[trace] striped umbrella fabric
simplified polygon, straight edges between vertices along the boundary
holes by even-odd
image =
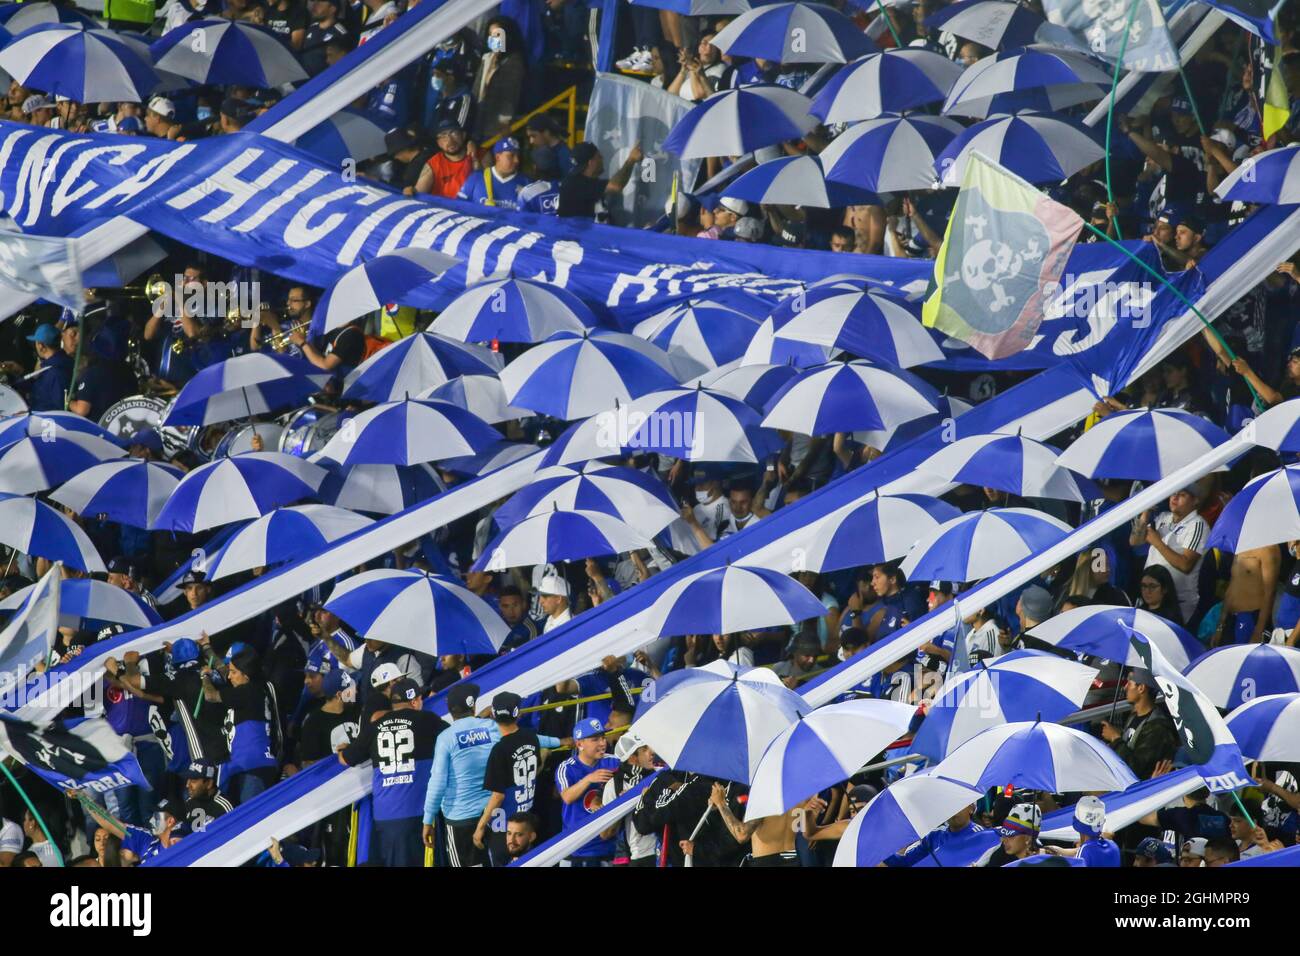
[[[625,522],[631,528],[649,536],[657,534],[679,517],[680,512],[666,485],[658,479],[631,468],[590,461],[580,467],[559,466],[538,470],[528,484],[517,492],[493,514],[498,527],[507,528],[526,518],[560,509],[599,512]]]
[[[322,502],[351,511],[383,515],[395,514],[442,492],[446,488],[429,465],[398,466],[383,464],[338,465],[325,458],[319,463],[329,471],[321,486],[318,496]]]
[[[663,144],[663,149],[684,159],[699,159],[717,156],[736,156],[782,142],[799,139],[819,123],[809,112],[811,102],[806,96],[784,87],[755,85],[716,92],[696,105],[676,123]]]
[[[325,469],[294,456],[278,452],[247,452],[205,464],[191,471],[183,478],[153,525],[154,530],[196,532],[242,520],[251,520],[282,506],[304,499],[315,499],[326,474]]]
[[[344,381],[343,398],[376,402],[396,401],[411,397],[464,376],[496,377],[503,364],[500,354],[483,347],[435,333],[417,332],[381,349],[348,374]]]
[[[1232,710],[1257,697],[1300,693],[1300,649],[1285,645],[1250,644],[1223,647],[1210,651],[1193,662],[1183,673],[1220,709]]]
[[[477,476],[484,475],[535,454],[541,450],[539,446],[520,442],[500,441],[477,455],[448,458],[439,463],[440,469],[451,473],[468,476]]]
[[[242,85],[268,89],[306,80],[308,76],[290,49],[269,29],[246,22],[221,19],[205,19],[185,23],[172,28],[150,47],[157,67],[204,85]]]
[[[1239,745],[1242,755],[1248,759],[1269,762],[1300,762],[1300,693],[1285,693],[1257,697],[1241,705],[1226,717],[1227,729]]]
[[[914,706],[887,700],[862,699],[828,705],[812,712],[784,731],[768,747],[754,772],[746,807],[745,820],[750,821],[782,814],[821,790],[851,777],[874,756],[905,734],[916,711]]]
[[[331,543],[373,523],[371,519],[341,508],[322,504],[307,504],[278,509],[253,520],[238,530],[216,551],[207,557],[201,568],[210,580],[216,580],[260,567],[270,567],[320,552]]]
[[[881,495],[874,492],[866,501],[855,505],[838,519],[822,524],[807,548],[808,566],[825,572],[867,564],[885,563],[902,557],[920,540],[931,534],[944,523],[960,516],[959,509],[939,499],[919,494]]]
[[[0,21],[8,32],[15,35],[37,26],[48,24],[65,24],[80,25],[86,28],[94,28],[98,26],[95,20],[81,12],[73,6],[46,2],[15,2],[0,7]]]
[[[746,12],[755,5],[751,0],[627,0],[630,4],[647,8],[665,10],[687,16],[735,15]]]
[[[444,402],[460,407],[486,422],[491,424],[533,417],[534,413],[527,409],[511,406],[506,399],[504,387],[495,373],[489,374],[460,374],[435,387],[427,388],[413,396],[419,399]]]
[[[324,606],[365,636],[433,656],[453,654],[496,654],[509,632],[509,627],[487,602],[452,578],[411,570],[377,569],[357,574],[338,583]]]
[[[349,160],[357,163],[386,154],[385,129],[361,112],[351,108],[341,110],[295,140],[292,145],[327,163],[338,166]]]
[[[688,300],[638,322],[633,329],[633,333],[668,353],[680,353],[709,370],[740,358],[759,327],[760,320],[747,313],[703,298]]]
[[[779,389],[798,374],[798,368],[791,364],[771,364],[759,363],[746,365],[734,362],[709,372],[686,384],[691,386],[700,385],[712,391],[735,398],[755,409],[761,409]]]
[[[944,7],[924,20],[924,25],[977,43],[990,49],[996,49],[1001,46],[1012,48],[1032,43],[1039,28],[1045,23],[1044,19],[1021,4],[1010,0],[967,0]]]
[[[964,582],[976,581],[998,574],[1028,557],[1050,548],[1072,531],[1069,525],[1042,512],[1027,508],[1002,508],[964,514],[946,522],[917,542],[900,566],[907,578]]]
[[[944,114],[983,118],[994,112],[1006,112],[995,107],[1017,102],[1005,99],[1005,95],[1078,86],[1078,93],[1084,97],[1064,106],[1099,98],[1110,85],[1111,77],[1099,63],[1078,52],[1042,45],[1012,49],[985,57],[967,69],[950,91],[942,110]]]
[[[740,365],[793,366],[798,370],[823,364],[838,354],[835,349],[777,337],[780,320],[770,315],[763,319],[740,360]]]
[[[1221,181],[1215,191],[1219,199],[1225,202],[1239,201],[1244,203],[1272,205],[1300,203],[1300,144],[1293,143],[1248,157]]]
[[[561,331],[578,333],[599,327],[601,323],[589,307],[575,295],[556,286],[522,279],[505,279],[481,282],[468,288],[437,316],[427,330],[468,342],[509,342],[538,343]]]
[[[302,358],[270,352],[252,352],[228,359],[202,369],[181,388],[164,421],[165,425],[205,425],[247,418],[302,404],[310,396],[324,387],[331,376]]]
[[[901,778],[879,793],[853,817],[838,844],[832,865],[836,867],[873,867],[919,840],[956,813],[975,804],[983,795],[982,790],[924,771]]]
[[[89,573],[106,572],[106,567],[91,540],[79,526],[50,506],[25,496],[0,492],[0,543],[21,553],[63,563]]]
[[[131,629],[149,627],[160,623],[161,619],[155,610],[136,595],[122,588],[90,578],[63,579],[59,585],[59,612],[60,626],[81,629],[86,622],[100,622],[110,624],[119,624]],[[0,611],[16,611],[22,608],[39,584],[34,584],[14,592],[0,603]]]
[[[863,291],[847,291],[833,287],[825,287],[787,298],[773,312],[775,336],[841,350],[888,365],[906,368],[944,359],[944,354],[920,320],[920,306],[901,297],[870,289]]]
[[[758,7],[740,15],[716,35],[711,42],[725,55],[761,58],[781,63],[843,63],[877,50],[876,44],[846,15],[822,4],[776,3]]]
[[[1300,452],[1300,399],[1293,399],[1273,406],[1258,416],[1253,423],[1255,444],[1280,452]]]
[[[376,256],[344,272],[321,296],[312,315],[311,330],[314,335],[323,335],[361,317],[380,310],[388,303],[402,304],[414,290],[436,281],[445,272],[460,263],[457,258],[429,249],[407,248]]]
[[[939,53],[926,49],[908,47],[869,54],[847,64],[828,81],[814,99],[811,108],[812,114],[828,124],[842,123],[875,118],[888,113],[899,113],[944,100],[963,72],[963,67]]]
[[[580,333],[558,332],[507,365],[499,375],[510,403],[563,420],[583,418],[608,410],[615,401],[628,402],[647,394],[676,386],[679,380],[678,369],[685,371],[681,357],[676,361],[661,349],[631,334],[602,330]],[[697,374],[703,370],[692,363],[688,374]]]
[[[412,465],[458,456],[476,454],[494,445],[502,437],[495,429],[463,409],[449,403],[432,401],[404,400],[379,404],[358,414],[335,433],[321,451],[321,456],[342,465],[369,464]]]
[[[0,51],[0,68],[25,87],[67,97],[81,103],[95,103],[117,101],[142,102],[161,81],[154,68],[127,44],[103,31],[88,31],[80,24],[57,23],[35,26],[18,35]]]
[[[1058,465],[1089,478],[1110,478],[1155,481],[1181,468],[1228,440],[1228,435],[1221,428],[1198,416],[1176,409],[1136,409],[1111,414],[1074,441],[1057,459]]]
[[[132,458],[100,463],[89,468],[69,480],[50,495],[50,499],[69,508],[77,514],[90,517],[105,515],[109,520],[132,527],[145,529],[150,527],[184,475],[181,470],[169,465]]]
[[[1235,554],[1300,538],[1300,465],[1290,465],[1256,477],[1249,482],[1224,507],[1208,538],[1207,547],[1220,549]],[[4,467],[0,463],[0,475]]]
[[[12,433],[13,440],[0,445],[0,491],[21,494],[41,492],[59,485],[100,463],[125,456],[125,450],[118,444],[92,433],[57,428],[47,433],[30,431],[41,426],[40,416],[26,418],[24,436],[16,428]]]
[[[63,431],[95,436],[110,442],[114,441],[114,436],[96,423],[74,413],[63,411],[43,411],[38,413],[26,412],[0,418],[0,449],[30,437],[38,437],[50,440],[57,438]]]
[[[671,768],[748,784],[765,750],[785,729],[812,710],[802,697],[784,686],[769,669],[746,668],[716,660],[709,665],[671,673],[655,682],[655,700],[634,722],[630,730],[653,749]]]
[[[1018,721],[1004,724],[984,730],[957,748],[934,768],[935,774],[985,790],[991,787],[1013,786],[1018,789],[1042,790],[1050,793],[1105,792],[1125,789],[1138,781],[1126,764],[1100,739],[1070,727],[1037,721]]]
[[[912,751],[926,755],[935,763],[984,730],[1008,722],[1041,720],[1056,721],[1078,710],[1092,686],[1098,670],[1050,653],[1020,650],[1012,652],[969,671],[949,676],[932,702],[911,746]]]
[[[692,634],[728,634],[769,627],[792,626],[825,613],[825,606],[812,592],[789,576],[769,569],[731,565],[694,574],[677,581],[657,599],[647,613],[643,627],[649,633],[664,637]]]
[[[930,386],[904,370],[887,368],[864,360],[834,362],[804,370],[769,401],[763,423],[767,427],[792,431],[806,435],[821,435],[859,430],[894,430],[907,422],[937,413],[939,396]]]
[[[1026,633],[1059,649],[1098,657],[1132,666],[1145,666],[1141,658],[1133,653],[1128,635],[1130,630],[1144,635],[1173,667],[1182,670],[1204,653],[1204,647],[1184,628],[1147,610],[1122,606],[1104,605],[1091,605],[1066,611],[1038,624]]]
[[[996,116],[968,128],[955,137],[933,162],[941,187],[960,187],[969,156],[978,151],[1031,183],[1053,183],[1062,181],[1079,170],[1103,158],[1104,152],[1092,131],[1075,120],[1060,116],[1026,114],[1014,116]]]
[[[808,155],[778,158],[763,162],[738,177],[724,188],[723,195],[765,205],[798,205],[819,208],[835,208],[851,205],[883,205],[882,199],[874,193],[854,186],[826,180],[820,157]]]
[[[886,115],[853,125],[829,144],[819,156],[828,182],[840,183],[877,193],[930,189],[935,183],[934,169],[938,157],[963,130],[962,125],[949,118],[917,115],[903,117]]]
[[[599,511],[553,511],[522,519],[499,534],[488,544],[471,569],[477,571],[498,571],[521,566],[583,560],[589,557],[607,556],[644,548],[649,544],[649,537],[616,518]]]
[[[1102,497],[1101,491],[1093,483],[1057,465],[1058,451],[1044,443],[1018,435],[985,434],[968,436],[946,446],[917,466],[921,470],[953,482],[997,489],[1024,497],[1084,502]]]

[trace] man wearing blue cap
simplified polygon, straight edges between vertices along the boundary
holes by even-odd
[[[457,194],[457,198],[469,202],[512,210],[520,210],[519,192],[532,181],[519,171],[519,143],[514,137],[506,136],[496,142],[492,148],[493,162],[490,167],[470,175]]]
[[[577,722],[574,729],[575,753],[556,769],[556,788],[562,799],[563,833],[568,833],[584,825],[590,817],[601,809],[604,784],[612,778],[621,763],[616,757],[608,756],[604,725],[594,718],[586,718]],[[615,823],[572,854],[562,865],[588,867],[611,866],[615,849],[615,837],[619,825]]]
[[[54,325],[46,323],[37,327],[33,335],[26,337],[33,344],[38,360],[37,367],[32,377],[26,380],[26,399],[32,412],[64,410],[66,394],[71,382],[73,367],[72,359],[60,348],[60,333]],[[17,362],[4,362],[0,369],[13,375],[23,375],[23,369]]]

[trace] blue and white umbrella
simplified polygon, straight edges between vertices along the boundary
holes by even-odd
[[[1045,22],[1043,18],[1020,3],[1009,0],[967,0],[944,7],[924,20],[925,26],[973,41],[992,50],[1001,46],[1018,47],[1032,43],[1038,30]]]
[[[185,23],[172,28],[150,47],[157,67],[204,85],[242,85],[267,89],[307,80],[307,74],[289,48],[269,29],[246,22],[221,19],[205,19]]]
[[[799,139],[819,123],[808,111],[811,103],[806,96],[782,86],[747,86],[716,92],[696,105],[677,122],[663,143],[663,149],[684,159],[700,159],[717,156],[736,156],[786,141]]]
[[[24,420],[26,434],[22,436],[16,428],[11,434],[13,439],[0,445],[0,491],[21,494],[41,492],[61,484],[102,462],[122,457],[127,453],[121,446],[96,434],[57,428],[46,432],[40,431],[42,423],[50,420],[31,415]]]
[[[823,523],[806,549],[809,566],[824,571],[889,562],[902,557],[920,540],[931,534],[944,523],[960,516],[959,509],[937,498],[917,494],[873,495],[835,520]]]
[[[1110,478],[1155,481],[1185,466],[1228,440],[1227,433],[1202,417],[1176,409],[1136,409],[1111,414],[1088,430],[1071,444],[1057,459],[1057,465],[1090,478]]]
[[[753,774],[745,812],[746,821],[783,814],[822,789],[850,778],[872,758],[905,734],[916,712],[915,706],[887,700],[862,699],[842,702],[817,709],[783,732],[769,745]]]
[[[832,865],[836,867],[873,867],[922,838],[945,821],[964,809],[973,806],[984,793],[968,785],[924,771],[900,778],[878,794],[853,817],[838,844]]]
[[[164,419],[163,425],[205,425],[241,419],[302,404],[310,396],[324,387],[331,375],[301,358],[272,352],[251,352],[228,359],[202,369],[181,388]]]
[[[680,379],[704,370],[686,357],[673,358],[661,349],[631,334],[597,330],[582,333],[558,332],[509,363],[499,374],[509,403],[564,420],[584,418],[611,408],[615,401],[624,402],[677,385]]]
[[[1226,717],[1227,729],[1239,745],[1242,755],[1248,759],[1269,762],[1300,762],[1300,693],[1285,693],[1257,697],[1240,706]]]
[[[1098,670],[1050,653],[1020,650],[1012,652],[973,669],[947,678],[913,739],[911,750],[928,756],[935,764],[958,747],[984,730],[1007,722],[1039,719],[1057,721],[1078,710],[1092,686]]]
[[[514,567],[582,560],[590,557],[607,556],[648,547],[649,537],[621,520],[600,512],[553,510],[520,520],[501,533],[488,544],[471,570],[499,571]]]
[[[444,485],[428,465],[399,466],[382,464],[339,465],[324,459],[319,463],[329,471],[317,495],[322,502],[344,509],[371,514],[392,515],[431,498],[445,490]]]
[[[761,320],[745,312],[702,298],[693,298],[649,317],[637,323],[633,332],[671,355],[680,352],[693,361],[712,369],[737,359],[742,355],[758,329]]]
[[[830,79],[813,100],[811,112],[825,123],[832,124],[875,118],[887,113],[899,113],[944,100],[963,72],[963,67],[939,53],[927,49],[907,47],[869,54],[847,64]]]
[[[367,314],[381,310],[387,303],[403,304],[412,291],[436,281],[445,272],[459,263],[458,259],[430,249],[406,248],[373,257],[346,271],[327,288],[314,309],[311,321],[311,330],[314,335],[323,335]]]
[[[54,561],[60,561],[72,567],[91,573],[106,571],[106,567],[91,540],[79,526],[47,504],[24,496],[0,492],[0,543],[21,553]]]
[[[0,6],[0,22],[8,32],[15,35],[36,26],[48,24],[67,24],[80,25],[87,28],[94,28],[98,26],[97,22],[71,5],[42,2],[17,2]]]
[[[1204,647],[1185,629],[1150,611],[1125,606],[1091,605],[1068,610],[1034,626],[1028,633],[1034,638],[1061,649],[1103,658],[1129,666],[1145,666],[1141,658],[1132,651],[1129,631],[1136,631],[1149,639],[1172,666],[1182,670],[1204,653]]]
[[[438,466],[442,470],[455,474],[473,477],[487,474],[533,455],[541,450],[539,446],[520,442],[512,442],[503,440],[476,455],[466,456],[458,456],[441,461]]]
[[[740,175],[723,189],[723,195],[756,203],[770,205],[794,205],[818,208],[837,208],[852,205],[883,205],[882,199],[874,193],[857,187],[829,181],[825,177],[821,159],[810,154],[769,160]]]
[[[1271,407],[1256,418],[1253,423],[1253,439],[1256,444],[1280,452],[1300,452],[1300,399],[1292,399]]]
[[[297,138],[292,144],[325,163],[340,167],[349,160],[356,164],[386,153],[385,129],[361,111],[349,108],[341,110]]]
[[[1239,201],[1244,203],[1272,205],[1300,203],[1300,144],[1293,143],[1245,158],[1215,189],[1216,197],[1225,202]]]
[[[0,419],[0,449],[31,437],[45,438],[51,440],[59,437],[61,433],[71,432],[98,437],[110,442],[115,440],[114,436],[95,422],[70,412],[62,411],[43,411],[14,414]]]
[[[511,406],[506,398],[504,387],[495,373],[489,374],[461,374],[432,388],[427,388],[413,396],[419,399],[450,403],[464,409],[477,417],[490,424],[533,417],[534,413],[527,409]]]
[[[1093,132],[1078,121],[1060,116],[1026,114],[1014,116],[997,116],[971,126],[955,137],[935,160],[934,165],[941,187],[960,187],[968,158],[978,151],[1031,183],[1053,183],[1062,181],[1079,170],[1103,158],[1104,151]]]
[[[800,3],[776,3],[759,7],[740,15],[716,35],[711,42],[724,54],[765,59],[780,63],[844,63],[877,50],[876,44],[847,16],[825,5]]]
[[[979,580],[998,574],[1029,556],[1043,552],[1057,543],[1073,530],[1067,523],[1042,512],[1027,508],[998,508],[963,514],[944,523],[916,543],[900,566],[907,578],[967,582]]]
[[[944,359],[944,354],[920,320],[920,305],[874,289],[855,291],[825,287],[786,298],[772,313],[776,337],[843,350],[884,364],[906,368]]]
[[[792,364],[768,364],[764,363],[738,364],[734,362],[704,374],[689,385],[699,384],[712,391],[733,397],[756,409],[761,409],[781,387],[798,375],[799,368]]]
[[[142,102],[161,81],[152,66],[127,44],[103,31],[88,31],[80,24],[44,24],[29,29],[18,35],[0,51],[0,68],[25,87],[64,96],[81,103],[93,103],[117,101]]]
[[[675,672],[655,681],[655,702],[638,716],[629,731],[646,743],[672,768],[748,784],[768,746],[787,728],[812,709],[802,697],[785,687],[769,669],[745,668],[720,660],[704,666]]]
[[[452,381],[462,376],[486,376],[494,378],[504,364],[500,354],[483,347],[435,333],[419,332],[385,347],[364,361],[345,378],[342,398],[375,402],[398,401]]]
[[[769,315],[763,319],[740,360],[740,365],[793,366],[800,370],[823,364],[839,354],[836,349],[778,337],[776,333],[782,320]]]
[[[684,16],[696,17],[701,16],[736,15],[747,11],[757,4],[748,0],[627,0],[631,5],[674,12]]]
[[[59,585],[59,622],[61,627],[81,629],[87,621],[122,625],[128,628],[143,628],[159,624],[161,619],[155,610],[136,595],[122,588],[90,578],[63,579]],[[40,584],[33,584],[15,592],[0,602],[0,611],[16,611],[25,605],[29,596]]]
[[[1041,94],[1046,91],[1067,91],[1074,94],[1054,103],[1057,109],[1100,98],[1110,84],[1111,76],[1099,63],[1078,52],[1047,46],[1030,46],[993,54],[980,60],[967,69],[950,91],[943,107],[943,114],[981,118],[997,113],[1008,113],[1018,109],[1041,107]]]
[[[1203,655],[1184,670],[1184,674],[1220,709],[1231,710],[1256,697],[1300,692],[1300,649],[1286,645],[1246,644],[1218,648]]]
[[[50,495],[51,500],[68,507],[77,514],[92,518],[102,515],[115,522],[137,528],[150,528],[185,473],[170,465],[131,458],[100,463],[89,468],[69,480]]]
[[[321,456],[342,465],[365,464],[411,465],[458,456],[476,454],[490,447],[502,438],[499,432],[467,411],[450,403],[431,401],[404,400],[380,404],[358,414],[337,431],[321,451]]]
[[[945,446],[917,466],[921,470],[953,482],[1002,490],[1021,497],[1054,499],[1082,502],[1102,497],[1100,489],[1086,479],[1072,474],[1057,464],[1058,451],[1050,446],[1021,435],[985,434],[965,437]]]
[[[558,466],[538,470],[528,484],[517,492],[493,514],[498,527],[507,528],[526,518],[560,509],[599,512],[623,521],[634,529],[650,536],[657,534],[679,517],[680,511],[663,481],[631,468],[590,462],[580,467]]]
[[[587,305],[575,295],[559,287],[540,282],[520,279],[486,280],[470,287],[443,309],[430,326],[429,330],[466,342],[540,342],[560,331],[581,332],[599,327],[602,323]]]
[[[789,576],[766,568],[729,565],[689,575],[675,582],[656,599],[641,626],[648,633],[663,637],[691,634],[727,634],[770,627],[793,626],[826,613],[824,605],[812,592]]]
[[[756,463],[781,449],[780,437],[762,426],[760,414],[745,403],[725,394],[698,386],[694,388],[679,387],[653,393],[628,404],[597,414],[575,426],[548,448],[543,465],[575,464],[592,459],[636,452],[653,452],[693,461]]]
[[[487,602],[452,578],[410,570],[378,569],[360,573],[344,580],[335,587],[324,607],[349,624],[364,636],[434,656],[450,654],[496,654],[509,632],[509,627]]]
[[[152,526],[156,530],[196,532],[238,521],[254,519],[279,507],[304,499],[314,499],[327,473],[324,469],[303,459],[280,452],[248,452],[204,464],[185,475]]]
[[[1078,730],[1051,722],[1022,721],[1004,724],[984,730],[957,748],[934,768],[935,774],[985,790],[991,787],[1009,786],[1055,793],[1117,791],[1137,783],[1137,779],[1125,763],[1100,739]]]
[[[834,362],[804,370],[769,401],[763,423],[767,427],[809,435],[820,435],[864,429],[893,431],[907,422],[937,413],[939,396],[930,386],[909,373],[860,360]]]
[[[935,182],[934,168],[937,158],[962,131],[962,126],[954,120],[943,117],[912,115],[906,117],[884,116],[853,125],[829,144],[819,156],[827,182],[841,183],[877,193],[929,189]]]
[[[373,523],[371,519],[339,507],[321,504],[307,504],[278,509],[253,520],[238,530],[218,549],[206,557],[198,569],[205,572],[210,581],[258,568],[274,566],[323,551],[327,545]]]
[[[1300,538],[1300,465],[1290,465],[1256,477],[1249,482],[1224,507],[1207,540],[1207,548],[1216,548],[1235,554]]]

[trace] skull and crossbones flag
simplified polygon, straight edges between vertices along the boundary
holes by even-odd
[[[966,343],[990,359],[1003,359],[1029,347],[1043,318],[1045,305],[1060,291],[1059,281],[1083,222],[1078,215],[979,152],[972,153],[966,165],[960,191],[936,261],[932,286],[922,312],[924,324]]]
[[[1089,52],[1113,64],[1120,62],[1125,70],[1140,72],[1163,72],[1176,69],[1181,59],[1169,33],[1160,0],[1043,0],[1043,9],[1049,23],[1065,28]]]

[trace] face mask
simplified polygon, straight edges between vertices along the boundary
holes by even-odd
[[[444,81],[442,77],[436,75],[431,78],[430,84],[433,90],[440,93],[444,90]]]
[[[838,659],[842,662],[847,661],[849,657],[848,653],[844,647],[841,647],[837,653]]]
[[[696,490],[695,495],[696,499],[699,504],[706,504],[711,500],[711,496],[710,492],[702,490]]]
[[[213,114],[211,108],[201,106],[196,109],[196,119],[200,122],[207,122],[211,120]]]
[[[504,53],[506,46],[504,35],[494,34],[487,37],[487,47],[489,51],[497,53]]]

